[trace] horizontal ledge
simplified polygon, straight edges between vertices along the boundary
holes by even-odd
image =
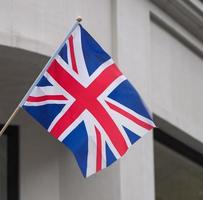
[[[178,30],[172,26],[164,20],[159,16],[154,13],[155,12],[150,11],[150,17],[151,21],[158,25],[170,34],[193,52],[202,59],[203,59],[203,46],[202,48],[198,46],[193,42],[181,33],[182,32]],[[200,41],[199,43],[201,44]]]

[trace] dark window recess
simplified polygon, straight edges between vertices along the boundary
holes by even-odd
[[[155,180],[156,196],[156,200],[203,200],[203,155],[167,134],[159,129],[155,129],[154,134],[155,169]]]
[[[19,130],[17,126],[9,126],[2,137],[0,139],[0,200],[18,200],[19,198]],[[2,126],[0,126],[1,130]]]

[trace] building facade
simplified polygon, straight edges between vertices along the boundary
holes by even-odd
[[[39,199],[48,200],[82,200],[87,199],[110,200],[129,200],[136,199],[140,200],[203,199],[203,170],[202,166],[203,144],[203,105],[203,78],[203,4],[201,0],[105,0],[101,1],[95,0],[69,0],[47,1],[26,0],[12,1],[1,1],[0,12],[0,79],[1,96],[0,101],[0,124],[3,125],[17,105],[58,44],[63,40],[64,36],[74,23],[76,16],[81,15],[83,19],[82,24],[111,55],[123,72],[138,90],[153,114],[160,131],[155,131],[155,141],[151,132],[136,143],[122,159],[103,171],[88,178],[84,179],[71,152],[53,138],[49,136],[43,128],[23,111],[19,112],[4,136],[0,140],[0,199],[33,200]],[[192,185],[197,185],[192,191],[186,189]],[[185,185],[186,186],[176,190],[176,185]]]

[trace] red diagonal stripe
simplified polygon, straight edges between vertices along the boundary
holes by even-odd
[[[53,61],[47,71],[55,80],[58,84],[74,97],[77,98],[77,96],[80,96],[80,92],[84,90],[84,87],[77,81],[63,68],[60,65],[56,60],[53,60]]]
[[[51,131],[50,133],[56,138],[57,138],[72,124],[80,115],[84,110],[83,106],[81,106],[81,104],[77,102],[74,102],[71,106],[65,113],[58,121],[54,126]]]
[[[102,126],[112,143],[115,147],[118,152],[121,156],[126,152],[128,148],[125,140],[121,133],[116,124],[111,117],[104,107],[103,107],[99,101],[95,100],[94,102],[87,102],[86,108],[93,114],[95,118]]]
[[[87,88],[90,94],[90,90],[91,91],[93,96],[96,97],[100,95],[110,84],[120,76],[122,75],[122,74],[115,64],[111,64],[113,65],[108,66]]]
[[[38,96],[40,97],[29,96],[27,100],[29,102],[39,102],[49,100],[67,100],[67,98],[66,98],[62,95],[48,95],[44,96]]]
[[[69,42],[70,52],[72,67],[73,69],[77,74],[78,72],[75,56],[74,47],[73,40],[73,36],[71,35],[68,40]]]
[[[92,85],[86,89],[78,82],[66,71],[62,68],[56,60],[54,60],[48,69],[48,72],[55,80],[57,82],[71,95],[77,100],[71,107],[71,111],[68,110],[60,120],[57,123],[51,132],[55,137],[59,137],[67,127],[71,125],[84,110],[87,109],[91,112],[102,126],[112,142],[115,147],[121,156],[125,153],[128,148],[126,142],[117,126],[109,114],[98,101],[95,95],[95,91],[99,95],[98,91],[101,92],[106,89],[102,85],[102,81],[105,81],[106,87],[117,78],[120,76],[120,72],[116,70],[115,66],[113,64],[107,68],[100,74],[101,78],[97,78],[93,83],[98,84],[97,87]],[[110,73],[115,70],[111,77],[107,74]],[[108,77],[105,79],[105,75]],[[102,90],[99,88],[102,87]]]
[[[148,124],[145,122],[141,120],[129,113],[117,106],[111,103],[106,101],[106,102],[109,106],[110,108],[116,111],[122,115],[126,117],[134,122],[140,126],[148,130],[150,130],[154,127],[152,125]]]

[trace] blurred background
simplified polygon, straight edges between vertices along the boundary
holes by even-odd
[[[58,45],[75,22],[75,18],[79,15],[83,17],[82,24],[113,58],[119,67],[138,90],[152,112],[158,128],[137,142],[122,159],[115,164],[99,173],[87,179],[83,178],[75,160],[69,150],[47,134],[45,130],[23,111],[18,114],[0,141],[0,200],[85,200],[89,199],[106,200],[203,200],[203,104],[203,2],[199,0],[94,0],[39,0],[0,0],[0,126],[4,124],[47,61],[51,54]]]

